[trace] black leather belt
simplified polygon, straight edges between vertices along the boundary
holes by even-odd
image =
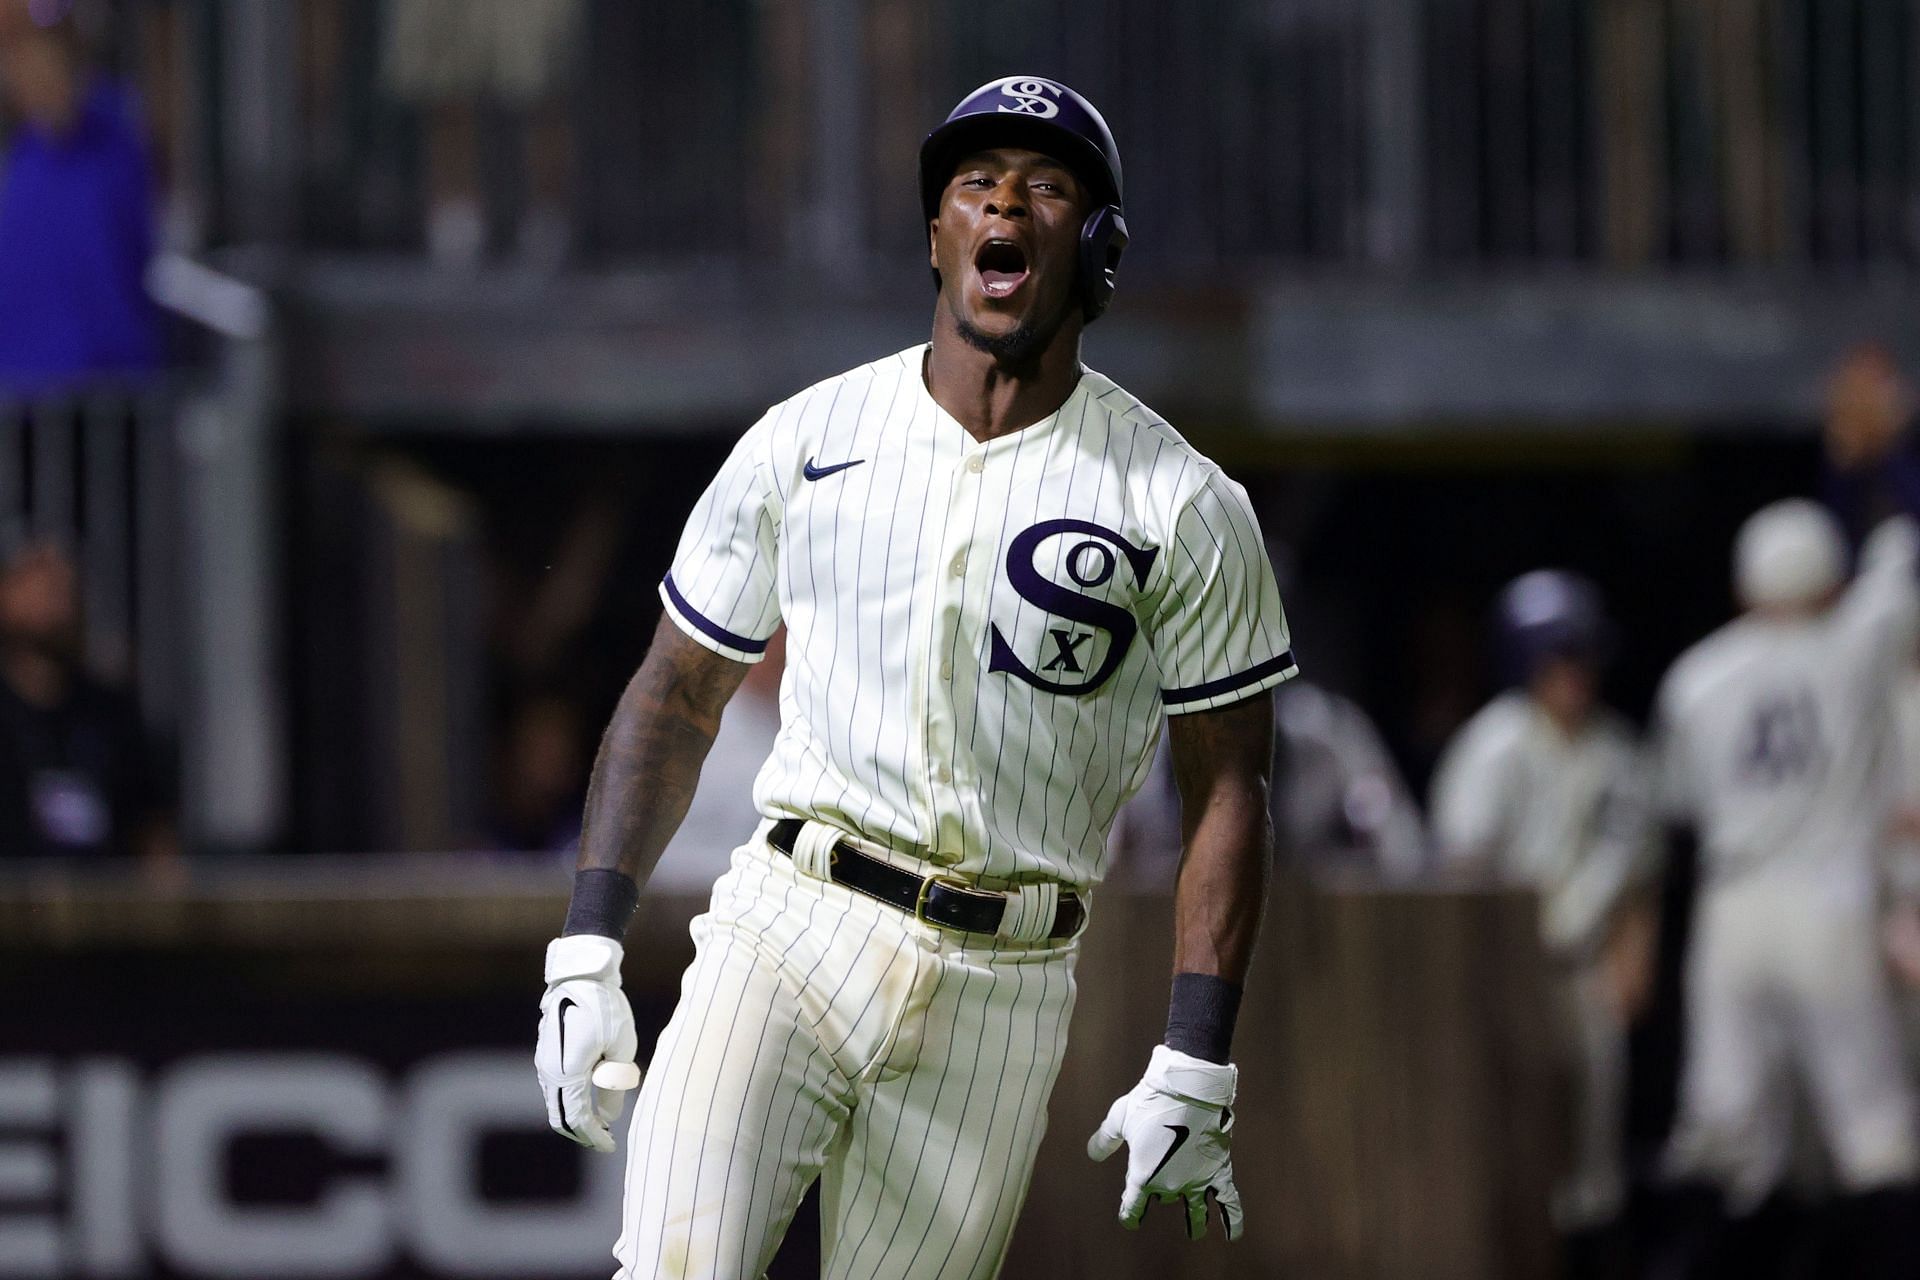
[[[1009,894],[972,889],[956,878],[939,875],[920,876],[865,853],[845,839],[835,841],[831,879],[845,887],[910,914],[924,922],[961,932],[996,934],[1009,907]],[[1084,907],[1076,894],[1061,891],[1054,920],[1045,936],[1050,939],[1070,937],[1079,931],[1084,919]],[[766,837],[773,848],[790,857],[804,823],[792,818],[776,821]]]

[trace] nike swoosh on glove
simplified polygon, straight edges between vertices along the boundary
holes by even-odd
[[[554,939],[547,948],[545,966],[546,991],[542,1000],[535,1063],[550,1128],[571,1140],[601,1152],[613,1152],[615,1145],[610,1126],[618,1119],[625,1101],[621,1091],[596,1088],[590,1076],[601,1061],[634,1062],[638,1042],[629,1003],[621,989],[622,944],[602,936],[582,934]]]
[[[1196,1240],[1207,1234],[1208,1194],[1213,1194],[1229,1241],[1240,1238],[1244,1222],[1239,1195],[1233,1179],[1230,1154],[1237,1067],[1212,1063],[1161,1045],[1154,1049],[1145,1076],[1130,1092],[1116,1101],[1088,1144],[1088,1155],[1101,1162],[1125,1145],[1128,1149],[1126,1181],[1118,1216],[1125,1227],[1135,1230],[1153,1199],[1184,1201],[1188,1236]]]

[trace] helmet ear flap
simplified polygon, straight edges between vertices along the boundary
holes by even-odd
[[[1118,267],[1128,242],[1128,232],[1120,208],[1109,203],[1094,211],[1084,222],[1080,237],[1080,283],[1084,316],[1089,323],[1100,316],[1111,302],[1115,289]]]

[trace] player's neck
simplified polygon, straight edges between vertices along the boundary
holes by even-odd
[[[1038,354],[1020,363],[1008,363],[968,343],[944,311],[936,319],[931,345],[922,373],[930,396],[974,438],[982,442],[1022,430],[1054,414],[1071,394],[1083,373],[1079,358],[1079,325],[1066,324]]]
[[[1567,741],[1575,741],[1583,736],[1593,718],[1593,708],[1572,708],[1558,705],[1536,698],[1535,705],[1549,724]]]

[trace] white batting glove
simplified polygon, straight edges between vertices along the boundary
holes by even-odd
[[[1238,1239],[1243,1229],[1242,1207],[1232,1174],[1230,1152],[1237,1067],[1212,1063],[1161,1045],[1154,1049],[1144,1078],[1126,1095],[1117,1100],[1088,1144],[1088,1155],[1101,1162],[1125,1144],[1128,1149],[1126,1183],[1118,1214],[1123,1226],[1136,1230],[1152,1199],[1183,1200],[1189,1238],[1203,1238],[1207,1229],[1207,1192],[1213,1192],[1229,1242]]]
[[[542,1000],[535,1063],[550,1127],[567,1138],[603,1153],[615,1150],[611,1127],[624,1106],[624,1091],[595,1086],[594,1070],[604,1062],[633,1064],[638,1042],[629,1003],[621,989],[622,944],[602,936],[582,934],[555,939],[547,947],[545,965],[546,992]]]

